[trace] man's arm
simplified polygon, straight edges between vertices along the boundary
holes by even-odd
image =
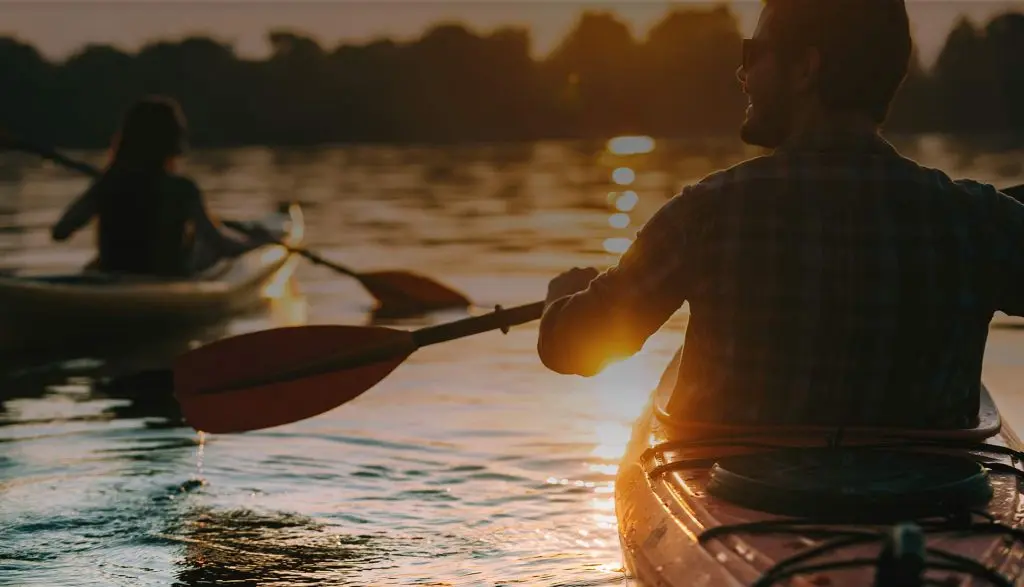
[[[543,364],[557,373],[590,376],[597,374],[609,361],[628,357],[639,351],[648,338],[658,330],[686,300],[692,281],[691,264],[687,262],[687,254],[693,255],[693,221],[690,217],[687,189],[660,209],[639,232],[635,240],[616,265],[593,279],[587,288],[577,293],[549,301],[541,320],[537,351]]]
[[[1002,191],[996,202],[992,215],[992,224],[996,229],[996,234],[999,239],[998,244],[1001,249],[999,258],[1002,267],[997,268],[997,274],[1000,281],[996,300],[997,310],[1012,316],[1024,317],[1024,204]]]

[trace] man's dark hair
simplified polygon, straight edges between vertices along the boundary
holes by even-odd
[[[795,51],[815,46],[821,54],[821,77],[818,90],[823,104],[829,108],[864,111],[880,124],[886,119],[891,102],[907,74],[912,48],[909,21],[904,0],[764,0],[765,4],[773,8],[774,16],[770,27],[772,37],[788,50]]]

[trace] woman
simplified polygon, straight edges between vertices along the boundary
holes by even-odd
[[[95,268],[107,272],[176,277],[188,276],[209,266],[222,257],[238,255],[268,242],[268,234],[255,234],[244,240],[237,240],[221,232],[206,210],[201,192],[193,181],[175,173],[178,160],[185,150],[186,123],[179,107],[172,99],[151,96],[139,101],[126,114],[122,127],[114,141],[112,162],[100,178],[68,208],[52,230],[52,239],[64,241],[96,216],[98,220],[98,255]]]

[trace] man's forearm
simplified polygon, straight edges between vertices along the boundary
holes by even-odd
[[[546,308],[541,320],[538,342],[538,354],[543,364],[556,373],[590,376],[599,372],[604,361],[594,343],[602,337],[597,304],[593,301],[594,296],[588,296],[584,291],[574,295],[561,298],[550,303]]]
[[[610,361],[627,357],[639,351],[650,332],[644,331],[645,325],[660,322],[658,318],[644,316],[642,310],[622,299],[617,299],[597,283],[590,288],[571,296],[561,298],[550,303],[542,316],[538,344],[538,353],[545,366],[558,373],[579,375],[588,377],[598,374]]]

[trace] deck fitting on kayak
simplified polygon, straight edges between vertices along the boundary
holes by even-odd
[[[878,562],[874,587],[921,587],[923,583],[923,575],[926,564],[925,536],[921,528],[915,524],[908,523],[895,525],[888,534]]]
[[[923,517],[946,515],[955,510],[967,511],[984,505],[994,495],[987,469],[972,459],[958,456],[853,447],[841,448],[795,448],[721,458],[711,468],[707,491],[713,496],[764,512],[836,523],[859,523],[872,522],[892,524]]]

